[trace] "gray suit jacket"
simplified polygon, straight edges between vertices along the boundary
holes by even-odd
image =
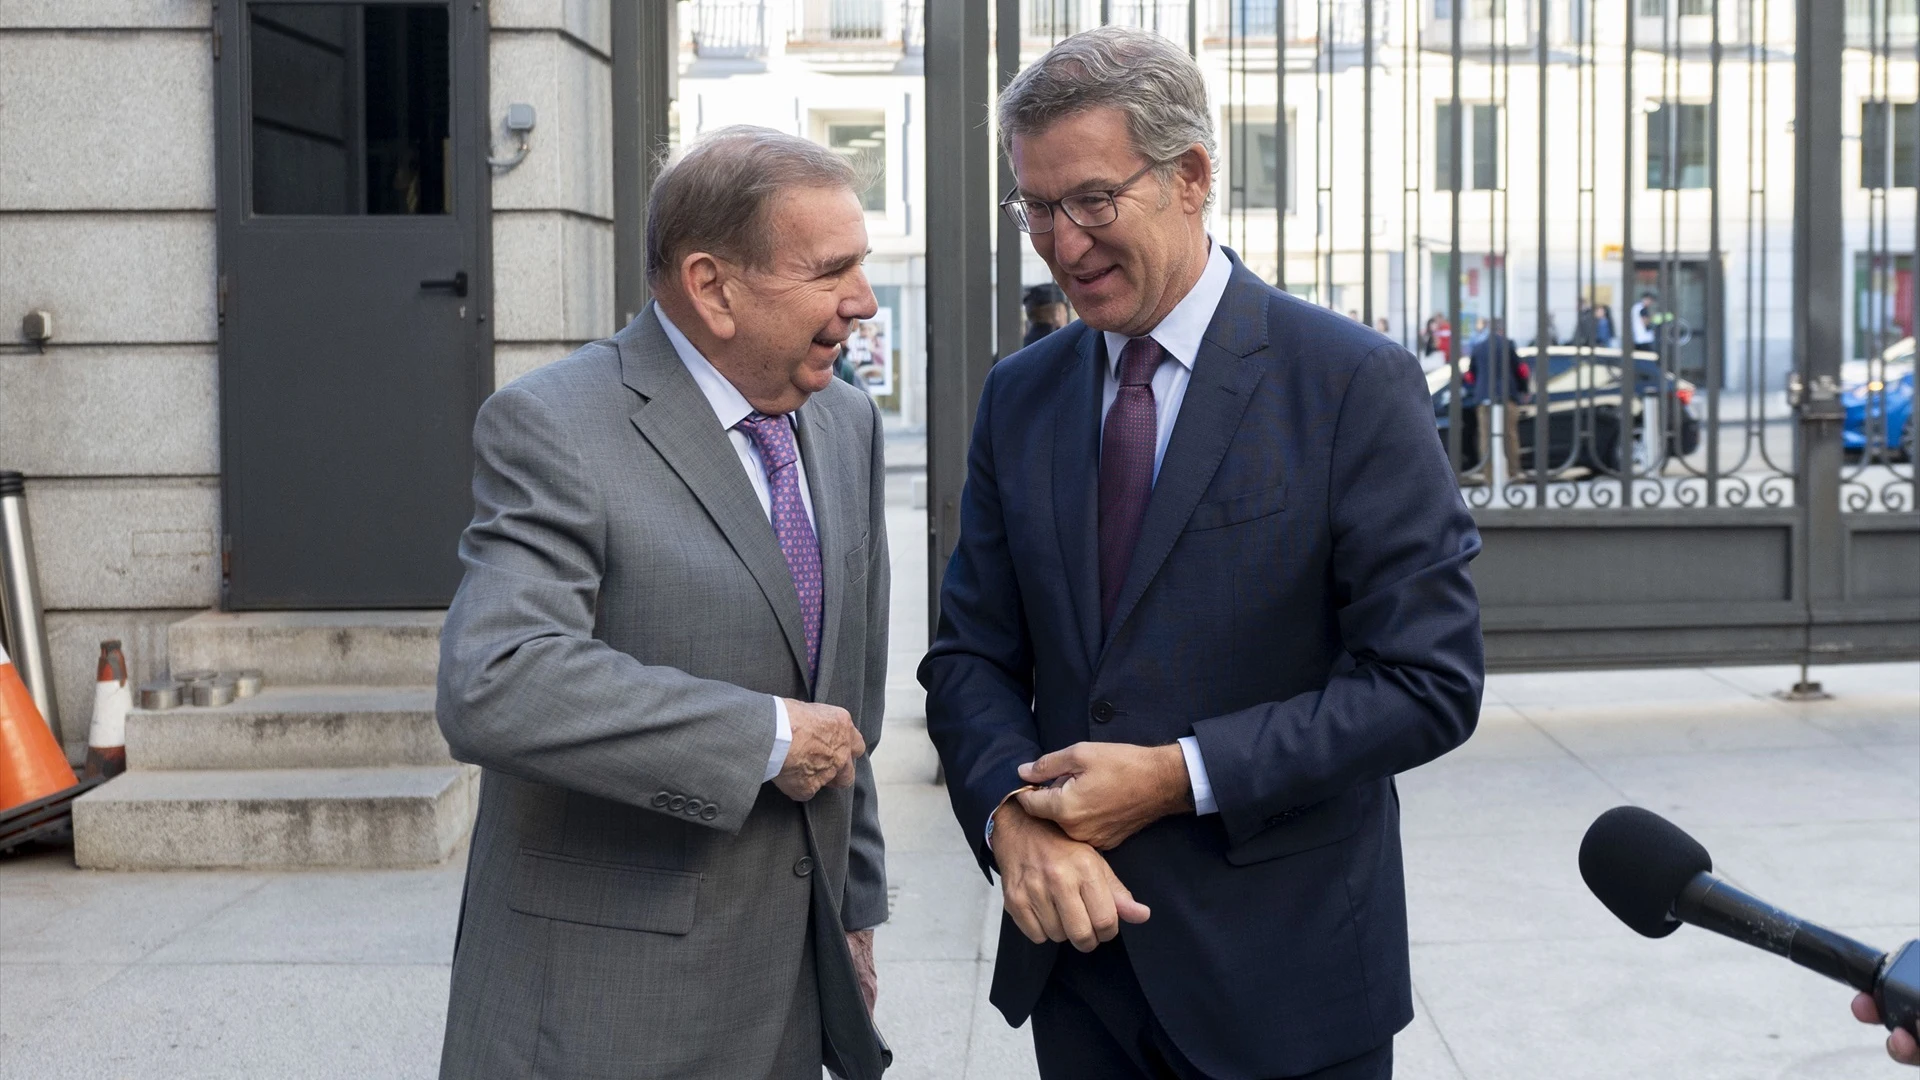
[[[835,380],[796,414],[822,555],[824,603],[818,686],[807,687],[800,603],[770,525],[725,433],[649,309],[618,334],[515,381],[484,403],[475,426],[475,517],[460,543],[466,573],[443,629],[438,719],[455,756],[485,768],[451,985],[442,1076],[757,1078],[794,1070],[796,1049],[818,1070],[819,1036],[787,1030],[829,1010],[863,1006],[812,986],[808,934],[810,875],[825,873],[845,929],[872,928],[888,914],[873,771],[863,758],[853,790],[826,789],[802,808],[762,780],[775,735],[773,695],[835,703],[850,710],[872,751],[882,733],[889,584],[880,417],[868,396]]]

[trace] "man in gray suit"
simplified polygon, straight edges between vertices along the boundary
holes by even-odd
[[[731,128],[704,139],[658,177],[649,206],[647,265],[656,302],[612,339],[593,343],[493,394],[476,420],[475,517],[460,543],[466,574],[443,630],[437,711],[454,756],[485,768],[451,984],[442,1077],[818,1078],[823,1062],[850,1077],[877,1076],[884,1052],[869,1019],[874,994],[871,931],[888,913],[870,750],[881,733],[889,585],[881,424],[872,399],[832,377],[836,348],[877,306],[861,266],[869,246],[853,174],[841,158],[810,142],[764,129]]]

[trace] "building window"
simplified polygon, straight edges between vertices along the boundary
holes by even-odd
[[[1506,16],[1507,0],[1466,0],[1462,18],[1469,20],[1489,21]],[[1453,5],[1456,0],[1433,0],[1433,20],[1438,21],[1450,21],[1453,16]]]
[[[1499,106],[1476,104],[1467,107],[1468,129],[1462,132],[1471,190],[1487,190],[1499,188]],[[1435,139],[1436,187],[1442,190],[1454,190],[1460,187],[1460,177],[1452,159],[1451,102],[1436,103]]]
[[[1646,123],[1647,153],[1646,186],[1651,190],[1668,190],[1711,187],[1708,105],[1667,102],[1648,114]]]
[[[1252,118],[1230,124],[1228,168],[1229,209],[1273,210],[1284,193],[1286,211],[1293,211],[1292,186],[1296,142],[1291,114],[1285,132],[1287,149],[1285,182],[1276,184],[1281,164],[1278,149],[1280,145],[1272,118]]]
[[[825,125],[825,140],[828,148],[848,159],[862,185],[858,192],[863,209],[870,212],[884,212],[886,208],[886,130],[883,118],[877,116],[866,120],[834,120]]]
[[[1915,104],[1911,103],[1892,103],[1882,100],[1861,102],[1861,133],[1860,186],[1864,188],[1912,188],[1916,181],[1916,158]],[[1889,143],[1892,147],[1891,158],[1888,153]]]

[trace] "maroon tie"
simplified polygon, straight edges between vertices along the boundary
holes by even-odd
[[[1151,380],[1164,355],[1159,345],[1150,338],[1134,338],[1121,350],[1118,392],[1105,418],[1100,463],[1098,541],[1103,631],[1110,626],[1138,537],[1153,483],[1153,469],[1157,437],[1157,414]]]

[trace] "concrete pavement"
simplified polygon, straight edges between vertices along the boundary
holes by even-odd
[[[1615,1080],[1645,1077],[1807,1080],[1913,1075],[1885,1061],[1878,1036],[1847,1017],[1848,992],[1776,959],[1688,928],[1658,943],[1633,936],[1585,892],[1574,863],[1580,833],[1606,807],[1634,801],[1669,816],[1702,838],[1725,875],[1776,903],[1886,948],[1920,934],[1920,663],[1818,669],[1836,701],[1792,706],[1768,696],[1798,675],[1793,669],[1698,669],[1493,677],[1478,733],[1461,751],[1401,778],[1418,1019],[1397,1041],[1398,1076],[1412,1080]],[[107,873],[76,871],[65,854],[0,860],[0,1077],[422,1077],[435,1075],[462,864],[411,871]],[[926,641],[924,514],[908,509],[903,472],[888,523],[896,570],[887,733],[877,753],[894,914],[878,937],[882,987],[879,1022],[898,1053],[894,1079],[1011,1080],[1035,1075],[1027,1032],[1010,1030],[985,1001],[999,909],[947,809],[912,672]]]

